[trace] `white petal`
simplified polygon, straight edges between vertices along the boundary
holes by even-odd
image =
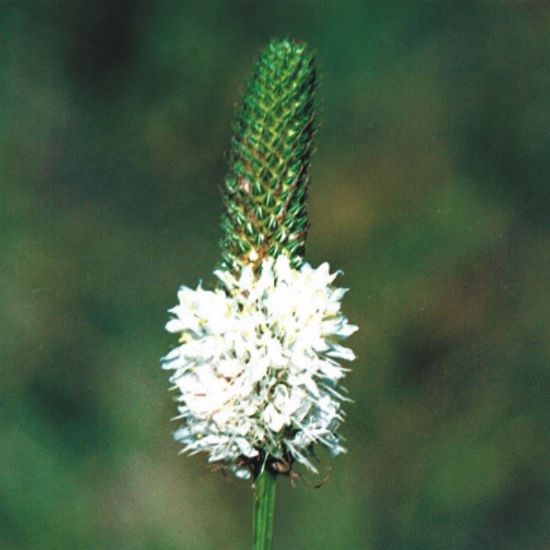
[[[340,358],[350,361],[353,361],[356,357],[352,350],[348,348],[335,344],[329,352],[326,354],[331,357]]]

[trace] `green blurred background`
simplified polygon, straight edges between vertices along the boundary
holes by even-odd
[[[549,375],[550,285],[549,179],[550,169],[550,5],[542,2],[108,2],[37,2],[2,2],[0,18],[0,369],[0,548],[241,549],[250,545],[250,484],[210,472],[203,457],[183,458],[170,436],[175,408],[159,360],[174,342],[162,329],[179,285],[212,280],[211,272],[218,259],[220,197],[233,113],[256,53],[270,38],[290,35],[307,41],[318,51],[321,77],[317,103],[320,123],[314,159],[308,260],[316,265],[325,260],[345,272],[340,283],[351,288],[344,308],[361,330],[350,342],[360,356],[346,382],[354,399],[343,427],[350,453],[333,463],[330,479],[320,490],[280,480],[276,522],[276,549],[536,549],[549,547],[547,406]]]

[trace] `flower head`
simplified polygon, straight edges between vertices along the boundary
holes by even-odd
[[[184,445],[183,453],[209,453],[209,461],[222,463],[244,479],[268,461],[297,461],[316,471],[310,459],[313,444],[325,445],[335,456],[344,451],[337,430],[344,417],[340,403],[346,399],[339,384],[346,371],[339,363],[340,358],[351,362],[355,357],[351,350],[340,345],[342,340],[357,330],[339,310],[345,290],[331,285],[338,273],[331,274],[327,262],[315,269],[305,262],[295,270],[286,255],[282,254],[276,258],[265,258],[257,275],[251,266],[244,266],[237,277],[224,269],[214,272],[221,283],[217,290],[181,288],[178,294],[179,304],[170,310],[173,316],[165,326],[169,332],[179,334],[179,344],[163,360],[163,368],[172,370],[171,382],[178,393],[179,418],[184,422],[173,436]]]

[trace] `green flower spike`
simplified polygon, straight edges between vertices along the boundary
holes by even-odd
[[[305,250],[305,239],[308,226],[306,197],[310,174],[310,158],[314,128],[313,105],[316,76],[314,55],[306,45],[289,39],[272,41],[259,55],[233,127],[233,135],[224,195],[225,211],[222,218],[222,269],[238,272],[242,266],[252,264],[256,266],[267,256],[275,257],[285,251],[295,266],[299,266]]]
[[[225,186],[221,269],[215,271],[219,286],[213,290],[182,286],[166,330],[179,335],[179,344],[163,358],[163,368],[173,371],[170,381],[178,392],[178,418],[182,423],[173,436],[189,454],[207,453],[209,462],[221,465],[242,479],[254,479],[253,549],[268,550],[272,545],[276,476],[292,474],[295,462],[317,474],[314,446],[324,446],[334,457],[345,451],[337,428],[344,419],[341,403],[347,399],[340,383],[346,371],[337,360],[353,361],[355,355],[340,343],[358,329],[341,314],[341,301],[346,291],[333,285],[336,274],[326,262],[315,268],[303,260],[307,227],[306,197],[309,180],[311,147],[314,128],[313,103],[315,80],[314,56],[306,45],[286,39],[272,42],[261,52],[236,119]]]

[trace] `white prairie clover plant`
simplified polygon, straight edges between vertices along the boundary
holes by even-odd
[[[353,361],[355,355],[340,343],[357,329],[339,310],[346,290],[332,285],[338,272],[331,274],[327,262],[315,269],[304,261],[311,146],[314,129],[313,102],[316,79],[315,58],[306,45],[288,39],[272,41],[259,55],[235,122],[224,189],[220,267],[215,273],[220,283],[214,290],[181,288],[166,329],[179,336],[179,343],[162,361],[163,368],[173,371],[170,379],[177,394],[180,426],[173,435],[187,453],[206,453],[210,462],[220,464],[242,478],[253,477],[255,490],[254,511],[254,549],[271,548],[276,474],[288,473],[296,461],[315,473],[314,446],[325,446],[334,456],[344,451],[337,429],[345,416],[340,406],[347,399],[340,383],[346,371],[339,360]]]

